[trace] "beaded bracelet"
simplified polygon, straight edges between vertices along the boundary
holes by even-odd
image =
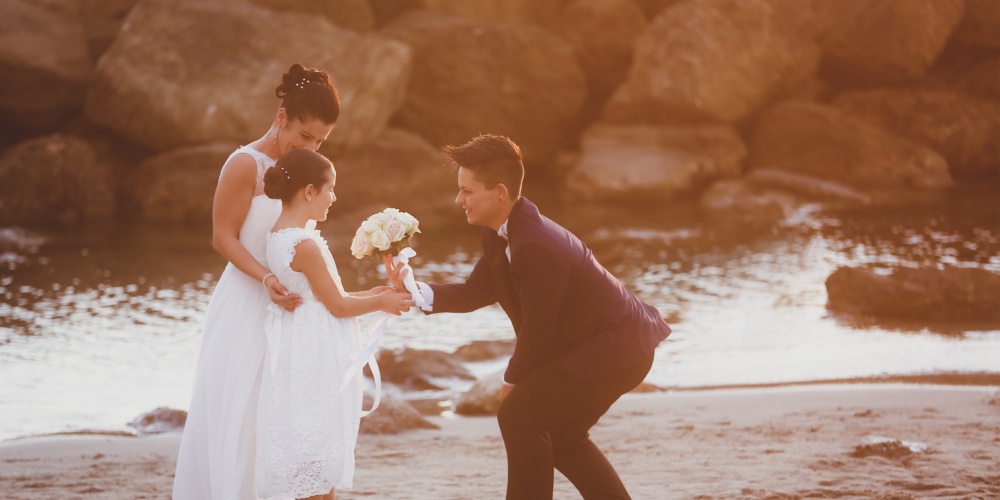
[[[261,280],[262,285],[263,285],[266,289],[268,285],[267,285],[266,281],[269,277],[276,276],[271,272],[267,272]]]

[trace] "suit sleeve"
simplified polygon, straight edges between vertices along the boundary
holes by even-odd
[[[457,313],[468,312],[496,303],[497,299],[493,285],[489,266],[490,252],[485,250],[465,283],[459,284],[429,284],[433,291],[434,297],[433,309],[428,314],[447,312],[453,312]],[[483,237],[485,247],[487,239]]]
[[[560,258],[549,249],[538,244],[519,249],[516,263],[517,273],[519,278],[518,291],[521,307],[521,321],[514,352],[503,379],[510,384],[515,384],[550,358],[554,346],[558,320],[568,288],[571,272],[568,260]]]

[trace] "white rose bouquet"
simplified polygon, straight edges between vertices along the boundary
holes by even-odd
[[[374,214],[362,223],[356,233],[351,245],[351,252],[358,259],[374,256],[381,258],[385,254],[396,256],[408,246],[410,238],[419,232],[419,221],[410,214],[394,208],[387,208],[381,212]]]

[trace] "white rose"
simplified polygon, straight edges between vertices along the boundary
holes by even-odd
[[[365,257],[370,253],[370,247],[368,237],[363,231],[359,229],[354,238],[351,245],[351,251],[354,257],[360,259]]]
[[[408,229],[404,223],[398,219],[394,219],[387,224],[385,230],[392,242],[396,242],[402,240],[406,235]]]
[[[376,230],[383,229],[377,221],[376,221],[374,216],[364,221],[360,227],[360,230],[368,234],[373,234]]]
[[[397,217],[404,225],[406,229],[407,234],[411,235],[416,232],[419,232],[418,228],[418,220],[414,217],[408,213],[402,211]]]
[[[381,230],[377,230],[372,233],[369,242],[373,246],[380,251],[385,251],[389,249],[391,244],[391,240],[389,236],[385,231]]]

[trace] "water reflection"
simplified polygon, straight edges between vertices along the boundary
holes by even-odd
[[[989,325],[929,325],[832,316],[826,309],[825,279],[840,265],[958,265],[1000,270],[1000,204],[984,214],[982,199],[936,207],[882,210],[872,213],[806,211],[799,223],[744,230],[737,224],[702,220],[691,206],[635,214],[614,208],[542,206],[543,210],[581,236],[609,269],[670,320],[675,332],[661,348],[648,382],[675,387],[780,382],[937,371],[995,371],[1000,354],[1000,331]],[[121,428],[136,415],[160,406],[186,408],[193,381],[203,316],[210,293],[225,262],[210,250],[210,229],[112,225],[61,231],[0,228],[0,379],[0,439],[26,434],[86,428]],[[509,321],[498,307],[470,315],[406,315],[395,324],[383,344],[450,351],[469,341],[512,337]],[[478,257],[479,235],[456,218],[453,225],[425,226],[415,261],[419,278],[431,281],[463,280]],[[348,290],[364,289],[383,282],[377,263],[352,259],[347,248],[355,223],[345,218],[323,225]]]

